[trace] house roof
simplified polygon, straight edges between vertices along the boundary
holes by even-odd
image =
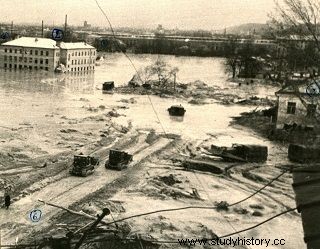
[[[276,95],[281,94],[295,94],[298,92],[302,94],[306,94],[307,93],[306,91],[309,85],[313,83],[312,82],[311,80],[289,80],[286,85],[275,93]]]
[[[95,48],[87,43],[83,42],[69,43],[64,43],[63,41],[60,45],[61,49],[93,49]]]
[[[23,37],[1,44],[3,45],[12,46],[25,47],[42,48],[55,49],[60,48],[56,45],[56,41],[47,38],[29,37]]]

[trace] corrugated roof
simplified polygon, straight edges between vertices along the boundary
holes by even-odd
[[[62,42],[60,46],[63,49],[94,49],[94,47],[84,42],[68,43],[66,43]]]
[[[24,37],[23,37],[1,44],[4,45],[13,46],[26,47],[41,48],[56,49],[60,47],[56,46],[56,41],[46,38],[25,37]]]

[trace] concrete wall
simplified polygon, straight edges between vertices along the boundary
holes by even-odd
[[[300,99],[292,94],[279,94],[278,99],[278,110],[276,128],[278,129],[282,129],[285,123],[286,124],[291,124],[296,123],[296,124],[305,126],[308,125],[316,125],[317,123],[315,119],[307,117],[307,108],[303,104]],[[296,104],[296,109],[295,114],[288,114],[287,112],[288,102],[295,102]],[[319,111],[319,106],[317,106],[317,110]]]

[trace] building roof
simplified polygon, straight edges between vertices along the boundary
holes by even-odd
[[[312,82],[311,80],[307,80],[303,79],[305,80],[288,80],[286,85],[276,92],[275,93],[276,95],[281,94],[295,94],[299,93],[302,94],[306,94],[306,90],[308,87]]]
[[[66,43],[62,42],[60,46],[61,49],[93,49],[95,48],[87,43],[83,42],[70,43]]]
[[[22,38],[15,39],[2,44],[3,45],[13,46],[24,47],[43,48],[51,49],[55,49],[60,48],[56,45],[56,41],[47,38],[29,37],[20,37]]]

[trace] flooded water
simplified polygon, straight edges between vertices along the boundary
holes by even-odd
[[[216,103],[204,105],[192,105],[173,99],[165,99],[157,97],[137,96],[101,94],[101,84],[105,81],[114,81],[116,85],[126,84],[136,71],[125,56],[121,54],[106,54],[105,59],[101,66],[97,66],[95,73],[86,73],[74,75],[68,74],[61,75],[45,72],[19,71],[0,71],[0,127],[5,128],[16,128],[26,123],[32,123],[35,132],[54,127],[59,120],[48,118],[48,114],[57,114],[72,119],[77,119],[91,115],[83,106],[97,107],[103,104],[106,108],[123,104],[118,101],[124,98],[136,97],[137,103],[128,105],[129,109],[119,111],[127,117],[118,117],[117,122],[126,122],[129,118],[136,128],[152,128],[159,132],[173,133],[201,140],[209,134],[214,134],[220,142],[226,143],[247,141],[248,142],[257,140],[256,136],[246,132],[239,132],[229,127],[230,118],[250,109],[254,107],[224,106]],[[196,80],[201,80],[208,84],[225,88],[227,93],[238,94],[240,98],[243,93],[262,96],[274,96],[274,88],[267,86],[258,86],[252,85],[240,87],[236,84],[228,82],[224,66],[224,60],[219,58],[178,57],[172,56],[160,56],[171,65],[179,68],[178,82],[192,82]],[[149,65],[159,57],[155,55],[131,55],[131,58],[137,69]],[[168,114],[169,105],[182,103],[187,110],[183,121],[171,118]],[[150,100],[152,101],[155,113],[151,105]]]

